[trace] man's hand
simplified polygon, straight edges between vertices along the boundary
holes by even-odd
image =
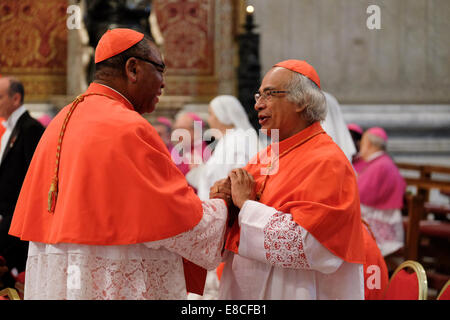
[[[216,198],[223,199],[227,204],[228,208],[232,205],[231,194],[231,182],[229,178],[228,177],[221,180],[216,181],[212,187],[211,186],[210,191],[209,198],[212,199]]]
[[[231,191],[233,203],[239,208],[241,208],[243,204],[246,200],[255,200],[256,198],[255,187],[255,183],[252,175],[245,170],[241,168],[235,169],[230,172],[229,177],[231,181]]]

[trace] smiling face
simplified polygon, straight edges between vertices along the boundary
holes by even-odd
[[[162,90],[165,86],[163,72],[156,66],[149,62],[140,59],[130,58],[127,63],[127,69],[131,69],[134,74],[131,75],[135,81],[132,87],[133,103],[135,109],[139,114],[153,112],[159,99],[158,97],[162,94]],[[139,57],[141,58],[152,61],[158,64],[163,64],[162,58],[160,52],[154,45],[149,42],[151,50],[149,52],[148,56]]]
[[[288,100],[286,92],[264,98],[264,96],[260,97],[254,107],[258,114],[258,119],[262,129],[268,130],[268,135],[271,135],[270,130],[277,129],[279,130],[279,141],[283,140],[292,136],[299,132],[307,126],[301,116],[301,112],[305,109],[295,103]],[[287,86],[292,75],[292,72],[284,68],[276,67],[270,70],[265,76],[259,89],[259,93],[262,94],[266,91],[273,90],[287,90]]]

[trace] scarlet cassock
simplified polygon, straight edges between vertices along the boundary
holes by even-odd
[[[118,91],[98,83],[92,83],[84,94],[73,103],[63,108],[47,128],[36,150],[18,200],[9,234],[30,242],[26,273],[25,299],[185,299],[188,291],[202,294],[207,269],[214,269],[220,262],[227,215],[226,203],[219,199],[201,202],[173,162],[169,153],[156,131],[133,107],[129,100]],[[145,35],[128,29],[114,29],[103,36],[96,50],[96,64],[120,53],[142,40]]]
[[[227,238],[226,246],[227,252],[220,282],[220,299],[364,299],[364,266],[368,252],[364,241],[374,244],[373,239],[368,237],[361,220],[358,190],[354,170],[344,154],[322,128],[319,122],[315,122],[305,129],[286,139],[271,144],[267,149],[260,152],[245,168],[255,179],[256,201],[248,200],[243,204],[237,220]],[[303,61],[287,60],[276,65],[305,75],[320,87],[318,75],[310,65]]]

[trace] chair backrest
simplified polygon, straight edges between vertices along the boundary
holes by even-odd
[[[18,293],[15,289],[11,288],[6,288],[0,291],[0,299],[3,300],[20,300],[19,294]]]
[[[421,264],[415,261],[408,260],[398,266],[391,277],[386,291],[384,296],[384,300],[426,300],[428,287],[426,274],[424,269]]]
[[[450,300],[450,280],[448,280],[441,290],[437,298],[437,300]]]

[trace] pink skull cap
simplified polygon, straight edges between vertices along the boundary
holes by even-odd
[[[161,116],[157,118],[157,122],[161,123],[162,124],[167,126],[168,127],[172,127],[172,123],[170,119],[166,117]]]
[[[379,127],[373,127],[369,129],[368,128],[367,132],[373,135],[377,136],[381,138],[386,142],[388,139],[388,138],[387,134],[383,128]]]
[[[195,113],[193,112],[188,112],[187,115],[194,121],[200,121],[202,126],[203,126],[203,122],[202,118]]]
[[[351,123],[347,125],[347,128],[352,131],[354,131],[362,135],[363,133],[363,129],[358,125],[354,123]]]

